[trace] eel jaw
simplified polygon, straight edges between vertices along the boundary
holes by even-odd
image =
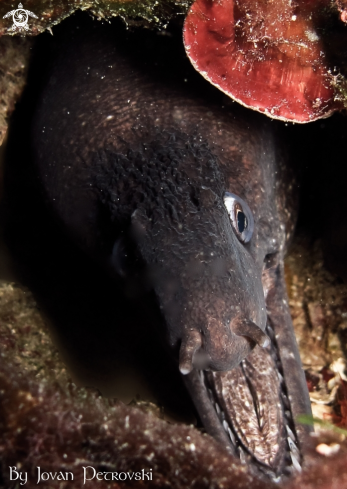
[[[274,332],[269,323],[265,330],[272,342],[265,348],[256,347],[251,354],[234,369],[222,372],[199,370],[193,369],[191,373],[183,377],[207,432],[213,436],[235,457],[248,464],[252,472],[259,476],[266,476],[275,482],[301,471],[302,456],[284,380]]]

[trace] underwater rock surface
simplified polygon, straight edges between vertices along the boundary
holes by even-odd
[[[0,37],[0,146],[2,143],[6,133],[9,118],[14,109],[16,103],[20,96],[25,85],[30,56],[31,40],[6,37]]]
[[[29,0],[23,3],[22,8],[34,14],[36,17],[29,15],[28,20],[29,31],[16,30],[12,29],[12,16],[6,17],[4,20],[3,16],[19,7],[9,0],[1,1],[0,18],[0,37],[3,35],[23,35],[34,36],[58,24],[78,10],[88,11],[93,16],[99,20],[104,19],[108,20],[114,17],[119,16],[128,20],[137,18],[136,24],[150,23],[154,25],[165,26],[169,19],[178,14],[185,14],[192,0],[118,0],[112,1],[102,0],[98,1],[94,0],[60,0],[52,2],[47,2],[43,0]]]

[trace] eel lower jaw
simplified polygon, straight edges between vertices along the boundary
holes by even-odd
[[[267,477],[276,483],[291,475],[301,471],[301,462],[302,458],[296,433],[285,384],[281,372],[281,368],[274,332],[269,324],[265,330],[271,341],[266,348],[256,347],[253,351],[237,368],[224,372],[209,371],[193,369],[188,375],[182,376],[191,394],[206,431],[224,446],[231,455],[247,465],[254,474],[260,477]]]

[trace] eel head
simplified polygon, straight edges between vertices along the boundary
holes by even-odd
[[[253,199],[249,206],[246,201],[247,195],[239,181],[228,178],[224,172],[221,163],[199,139],[169,134],[169,144],[162,143],[160,139],[130,151],[125,155],[105,152],[96,159],[114,163],[99,167],[96,186],[102,194],[103,203],[108,205],[114,220],[124,219],[127,224],[121,236],[116,239],[112,255],[112,265],[117,273],[131,276],[133,263],[142,264],[142,279],[154,290],[167,327],[167,336],[178,361],[179,366],[206,430],[221,442],[235,456],[249,462],[257,474],[266,474],[275,480],[295,469],[300,470],[299,444],[283,375],[275,334],[268,321],[266,295],[272,280],[278,275],[279,263],[266,264],[269,250],[265,245],[258,230],[263,203]],[[124,257],[129,257],[128,266]]]

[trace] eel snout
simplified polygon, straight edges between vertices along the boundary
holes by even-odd
[[[210,337],[208,343],[204,338],[201,332],[191,329],[184,338],[181,344],[179,356],[179,368],[181,373],[185,375],[191,372],[193,368],[200,370],[226,371],[234,368],[240,364],[254,348],[257,343],[261,347],[267,347],[270,341],[267,335],[255,323],[250,320],[233,320],[230,324],[230,331],[221,331],[219,326],[215,320],[211,320],[209,326]]]

